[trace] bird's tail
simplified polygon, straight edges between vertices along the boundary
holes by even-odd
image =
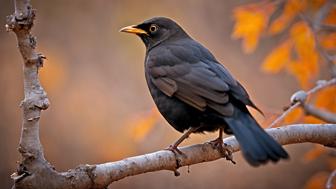
[[[230,117],[225,117],[226,122],[239,143],[243,154],[246,160],[253,166],[259,166],[260,164],[264,164],[271,160],[272,162],[276,162],[281,159],[286,159],[289,157],[287,153],[280,144],[276,142],[273,138],[264,131],[248,111],[249,110],[243,111],[238,108],[235,108],[234,115]]]

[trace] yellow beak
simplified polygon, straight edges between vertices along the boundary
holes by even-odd
[[[145,31],[139,28],[136,28],[136,25],[130,25],[132,26],[128,26],[123,28],[118,31],[123,32],[130,33],[139,34],[143,34],[147,35],[149,34]]]

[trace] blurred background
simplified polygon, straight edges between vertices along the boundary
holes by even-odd
[[[261,72],[259,67],[268,50],[280,39],[274,38],[261,41],[260,46],[255,53],[247,55],[242,52],[240,42],[231,38],[233,26],[232,10],[239,5],[251,2],[246,0],[211,0],[207,1],[195,0],[136,1],[126,0],[69,0],[50,1],[34,0],[32,5],[37,11],[37,17],[33,31],[38,43],[38,50],[48,58],[40,72],[41,80],[51,102],[50,108],[42,114],[40,134],[46,158],[61,172],[81,164],[92,164],[119,160],[126,157],[152,152],[165,148],[180,136],[156,111],[145,81],[143,64],[145,49],[141,41],[135,36],[117,32],[122,27],[139,23],[154,16],[166,16],[175,20],[192,36],[211,50],[214,54],[248,90],[255,103],[268,115],[281,112],[283,106],[288,104],[288,99],[299,87],[293,78],[286,74],[268,75]],[[224,160],[194,165],[189,168],[180,168],[181,176],[175,177],[173,173],[168,171],[155,172],[127,178],[113,183],[111,188],[234,188],[260,189],[265,188],[304,188],[307,180],[316,172],[325,170],[326,166],[322,157],[308,163],[302,157],[314,145],[308,144],[286,146],[291,156],[291,160],[256,168],[250,167],[242,158],[240,153],[234,154],[236,165]],[[22,61],[16,43],[15,34],[5,31],[5,17],[13,12],[13,1],[0,0],[0,130],[0,188],[9,188],[12,183],[10,176],[15,170],[20,157],[17,150],[21,126],[21,111],[18,105],[23,98],[22,69]],[[203,135],[193,135],[183,145],[203,142],[215,138],[215,133]],[[256,114],[261,124],[268,121]]]

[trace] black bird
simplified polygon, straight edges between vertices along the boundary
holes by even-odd
[[[173,127],[180,132],[188,131],[169,148],[179,152],[177,146],[192,133],[197,133],[207,131],[209,132],[219,130],[219,137],[213,141],[223,147],[222,132],[233,134],[239,142],[243,154],[246,160],[253,166],[257,166],[265,163],[270,160],[276,162],[281,158],[285,159],[289,158],[287,152],[269,135],[265,132],[251,115],[246,106],[250,106],[261,112],[250,99],[248,94],[241,84],[236,80],[223,65],[219,63],[209,50],[193,39],[176,23],[172,19],[161,17],[155,17],[140,24],[126,27],[119,30],[122,32],[133,33],[139,36],[146,46],[145,69],[145,75],[150,92],[158,109],[163,116],[169,123]]]

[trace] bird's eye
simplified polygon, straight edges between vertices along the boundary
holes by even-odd
[[[158,26],[153,24],[149,27],[149,31],[152,33],[157,31],[158,30]]]

